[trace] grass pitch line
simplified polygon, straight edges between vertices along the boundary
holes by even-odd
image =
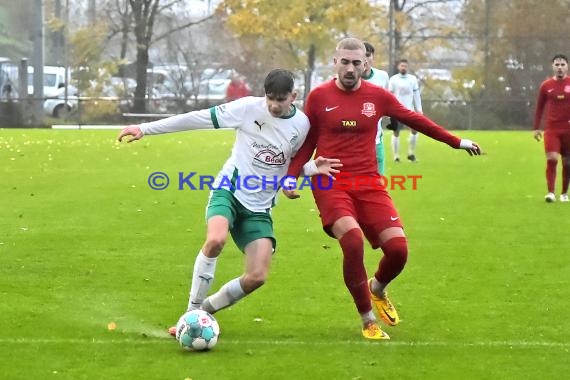
[[[496,341],[462,342],[424,341],[399,341],[395,340],[380,342],[372,342],[363,340],[349,341],[316,341],[280,340],[226,340],[222,338],[220,344],[245,345],[304,346],[372,345],[382,345],[412,347],[502,347],[529,348],[570,348],[570,342],[525,341]],[[0,338],[0,344],[6,345],[15,344],[74,344],[85,345],[89,344],[100,345],[130,344],[147,345],[166,343],[170,344],[174,343],[174,339],[169,336],[161,338],[152,337],[133,339],[135,338],[115,339],[94,339],[80,338],[60,339],[56,338],[52,339],[16,338]]]

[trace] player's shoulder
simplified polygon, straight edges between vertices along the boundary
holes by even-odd
[[[294,114],[287,119],[286,119],[293,128],[297,130],[298,133],[307,133],[310,127],[310,122],[308,116],[298,107],[294,106],[295,108]]]
[[[335,79],[330,79],[332,80],[326,81],[311,89],[307,97],[306,101],[312,104],[319,101],[319,99],[325,99],[330,97],[334,93],[336,85],[335,83]]]
[[[243,108],[248,108],[258,106],[262,106],[265,99],[262,97],[247,96],[220,105],[215,107],[219,111],[223,112],[227,109],[233,110],[237,110]]]
[[[362,80],[360,88],[358,92],[364,96],[370,98],[370,97],[381,100],[385,100],[385,96],[389,96],[390,92],[386,89],[380,86],[375,84],[368,81]]]
[[[336,79],[333,78],[318,85],[312,89],[310,93],[319,93],[326,92],[330,91],[333,86],[336,86],[335,81]]]
[[[543,88],[547,86],[551,85],[555,83],[555,78],[553,77],[548,77],[548,78],[544,80],[541,84],[541,88]]]

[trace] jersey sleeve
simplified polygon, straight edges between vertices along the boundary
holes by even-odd
[[[387,72],[383,71],[379,71],[380,75],[382,78],[382,83],[381,87],[387,90],[388,90],[389,81],[389,77]]]
[[[228,103],[213,107],[210,110],[212,120],[214,128],[232,128],[237,129],[241,127],[245,116],[248,110],[248,104],[255,98],[251,97],[244,97]]]
[[[294,157],[298,152],[304,143],[307,137],[308,133],[310,129],[310,125],[308,120],[309,119],[305,117],[304,116],[302,124],[300,129],[299,127],[299,135],[297,140],[292,148],[292,157]]]
[[[543,115],[547,99],[547,98],[545,90],[545,83],[543,83],[540,87],[536,105],[533,128],[536,130],[540,129],[541,122]]]
[[[246,97],[235,101],[231,102],[207,109],[194,111],[139,125],[144,135],[148,135],[168,133],[190,130],[212,128],[239,128],[245,112],[247,108],[247,102]]]
[[[461,139],[458,137],[450,133],[430,119],[423,115],[410,110],[401,104],[394,95],[387,92],[378,95],[382,97],[381,101],[386,105],[385,110],[387,116],[395,118],[411,128],[427,136],[444,143],[454,148],[458,149],[460,146]]]
[[[413,98],[415,110],[418,112],[423,112],[422,106],[421,99],[419,84],[417,78],[414,77]]]
[[[396,89],[395,78],[395,76],[393,76],[389,78],[388,85],[388,91],[392,93],[395,93]]]
[[[308,132],[304,141],[296,153],[292,153],[294,154],[288,169],[287,176],[291,176],[297,178],[300,174],[304,164],[311,159],[315,150],[317,141],[317,128],[315,123],[311,123],[311,109],[315,109],[312,105],[314,96],[312,96],[314,92],[310,92],[305,103],[305,109],[304,111],[308,118],[310,125]]]

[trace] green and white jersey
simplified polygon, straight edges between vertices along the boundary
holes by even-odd
[[[389,78],[388,72],[374,68],[371,68],[370,76],[366,77],[362,76],[362,79],[366,80],[371,83],[388,90]],[[380,118],[378,122],[378,129],[376,137],[376,144],[380,143],[383,135],[382,122],[382,118]]]
[[[362,79],[364,79],[371,83],[376,85],[385,89],[388,89],[389,77],[388,73],[385,71],[374,68],[371,68],[371,71],[370,76],[366,77],[363,76]]]
[[[268,110],[265,97],[245,97],[210,109],[195,111],[148,123],[141,124],[141,129],[145,135],[165,133],[195,129],[214,128],[236,128],[236,139],[230,156],[217,176],[212,187],[230,190],[242,205],[252,211],[264,211],[272,207],[279,188],[281,179],[285,177],[291,159],[302,145],[309,130],[309,121],[305,114],[295,108],[289,116],[280,118],[272,116]]]

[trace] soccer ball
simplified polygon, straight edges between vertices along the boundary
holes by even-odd
[[[193,310],[187,312],[181,316],[176,326],[176,339],[185,350],[192,351],[202,351],[211,349],[216,345],[220,331],[219,325],[215,318],[208,312],[201,310]]]

